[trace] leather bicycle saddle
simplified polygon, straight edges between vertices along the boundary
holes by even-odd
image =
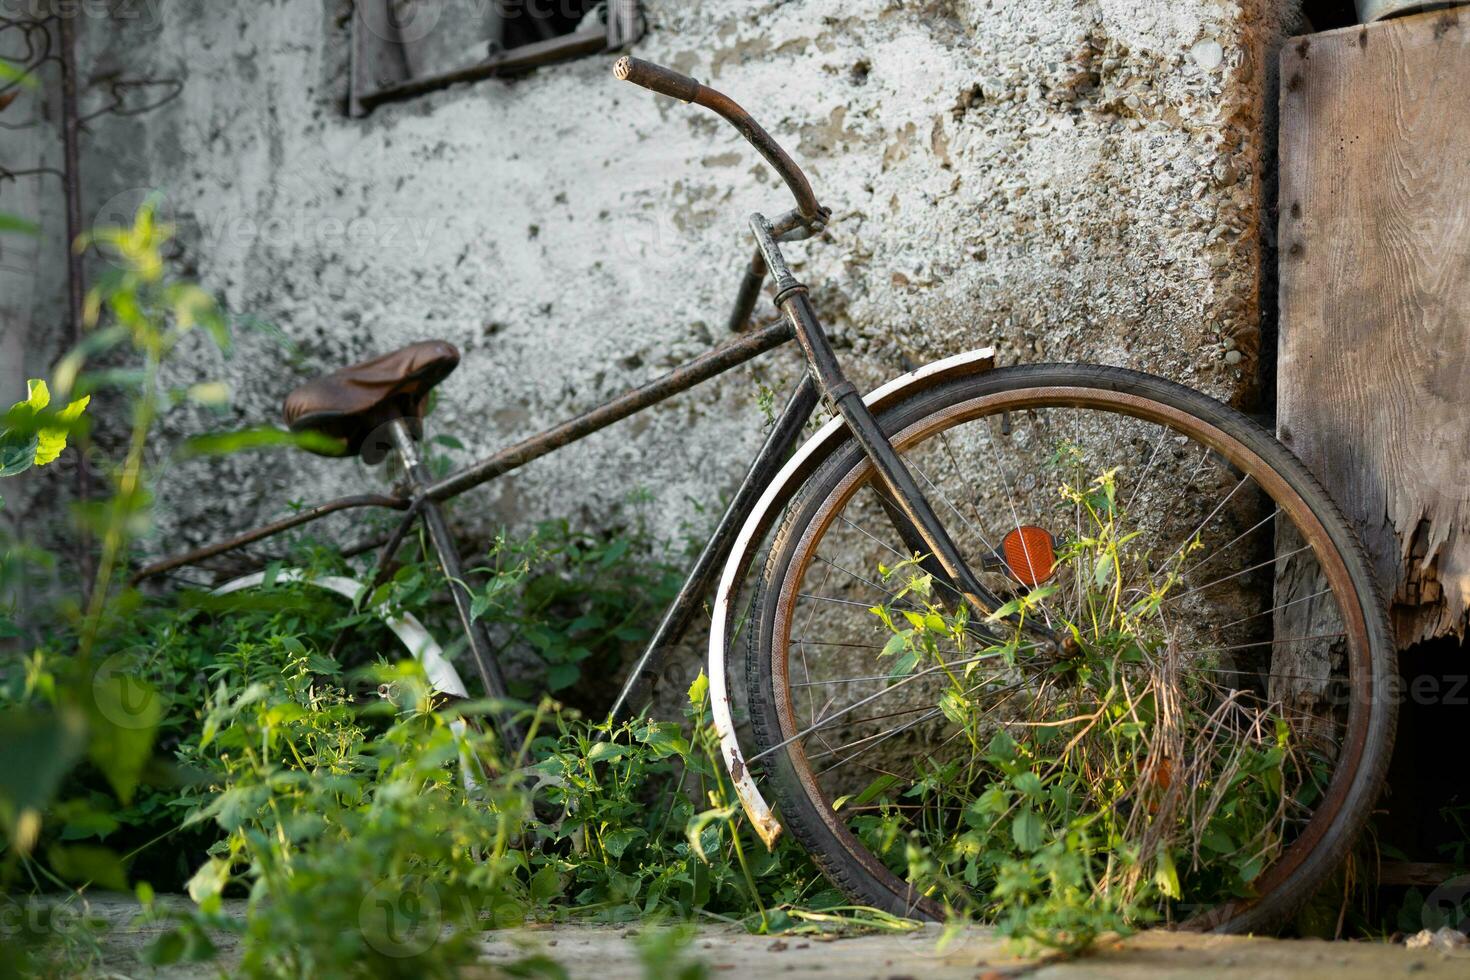
[[[421,433],[423,412],[428,393],[457,367],[461,355],[453,345],[439,339],[419,342],[339,370],[301,385],[287,396],[282,413],[291,432],[317,432],[334,441],[335,450],[311,448],[322,455],[347,456],[360,454],[367,463],[378,463],[392,446],[383,426],[397,418],[406,419],[416,436]]]

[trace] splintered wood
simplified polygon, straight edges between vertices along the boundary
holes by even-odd
[[[1281,55],[1279,239],[1280,333],[1278,389],[1278,434],[1311,468],[1357,527],[1388,597],[1400,647],[1449,633],[1463,638],[1470,608],[1470,6],[1293,39]],[[1292,594],[1306,587],[1286,576],[1277,585]],[[1277,620],[1277,631],[1305,626]]]

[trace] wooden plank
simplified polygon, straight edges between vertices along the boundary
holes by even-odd
[[[1278,391],[1278,435],[1306,462],[1357,525],[1392,605],[1400,646],[1449,633],[1464,638],[1470,604],[1470,9],[1462,7],[1291,40],[1281,54],[1279,240],[1280,324]]]
[[[1380,885],[1412,886],[1436,888],[1457,877],[1462,873],[1458,866],[1450,863],[1408,862],[1384,861],[1379,865],[1377,880]]]

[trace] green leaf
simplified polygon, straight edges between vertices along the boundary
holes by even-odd
[[[185,442],[182,451],[184,457],[231,454],[243,451],[276,446],[293,446],[322,455],[339,456],[346,452],[346,442],[314,431],[294,433],[268,426],[259,426],[230,432],[209,433],[192,437]]]
[[[33,74],[3,59],[0,59],[0,81],[9,84],[14,84],[26,89],[36,89],[38,82]]]
[[[1016,774],[1011,781],[1019,791],[1034,799],[1040,799],[1044,794],[1042,782],[1039,776],[1032,771],[1026,770]]]
[[[1216,827],[1211,827],[1201,838],[1202,845],[1208,849],[1218,854],[1230,854],[1235,851],[1236,847],[1229,834]]]
[[[103,773],[121,802],[130,804],[142,772],[150,758],[157,727],[163,712],[162,698],[149,685],[124,671],[103,669],[94,676],[89,717],[91,723],[88,756]]]
[[[196,811],[183,824],[188,826],[211,817],[226,831],[232,832],[238,829],[257,814],[269,796],[269,788],[261,784],[247,786],[233,786],[216,795],[206,806]]]
[[[1039,849],[1043,842],[1044,827],[1040,818],[1033,808],[1027,805],[1020,810],[1012,821],[1011,829],[1012,837],[1018,848],[1025,852],[1030,853]]]
[[[0,477],[14,476],[24,472],[33,466],[39,437],[34,433],[29,434],[13,431],[0,432]]]
[[[64,711],[53,712],[12,708],[0,714],[0,816],[14,840],[16,823],[27,814],[35,815],[50,805],[63,778],[84,751],[86,743],[86,724],[78,712]]]
[[[614,859],[620,859],[632,843],[638,838],[646,835],[642,829],[634,827],[622,827],[603,836],[602,842],[605,849]]]
[[[1242,882],[1249,884],[1263,871],[1264,864],[1261,856],[1254,856],[1242,862],[1237,865],[1237,870]]]
[[[1180,883],[1176,866],[1171,851],[1166,847],[1161,847],[1158,852],[1154,880],[1164,895],[1171,898],[1178,899],[1181,895]]]
[[[175,928],[160,935],[143,950],[142,958],[145,963],[151,966],[167,966],[177,963],[183,959],[186,947],[186,942],[181,929]]]
[[[186,891],[195,902],[202,902],[211,897],[218,896],[228,884],[230,864],[227,860],[211,856],[196,872],[186,884]]]
[[[55,415],[56,425],[48,425],[38,429],[35,462],[36,466],[43,466],[55,460],[65,448],[68,435],[74,425],[90,402],[90,395],[72,401],[63,409]]]
[[[560,877],[554,864],[548,863],[532,876],[530,882],[530,891],[533,902],[540,904],[546,904],[561,894],[563,890]]]
[[[691,704],[698,705],[704,702],[708,696],[709,679],[702,669],[688,690],[688,699]]]
[[[995,622],[1012,615],[1019,611],[1022,605],[1022,601],[1019,597],[1008,601],[1002,605],[986,617],[986,622]]]
[[[12,408],[12,412],[19,409],[29,409],[32,415],[39,413],[50,404],[50,394],[49,389],[44,379],[27,379],[27,398],[22,402],[16,403]]]
[[[734,805],[728,807],[708,809],[692,817],[686,827],[686,837],[693,850],[704,863],[710,863],[702,840],[705,829],[712,825],[729,820],[739,808]]]
[[[667,758],[671,756],[686,756],[689,752],[689,743],[683,738],[680,726],[674,722],[651,723],[637,733],[638,740],[652,749],[659,758]]]
[[[889,774],[883,774],[874,779],[853,801],[855,805],[861,806],[872,802],[900,782],[899,778]]]
[[[577,682],[581,673],[580,668],[574,663],[551,664],[546,671],[546,682],[549,690],[555,692],[566,688]]]
[[[1009,810],[1011,803],[1009,792],[998,786],[992,784],[978,797],[972,805],[973,809],[980,813],[995,816],[1000,816]]]
[[[595,744],[588,753],[587,758],[590,762],[612,761],[621,758],[629,752],[629,747],[617,743],[604,741]]]
[[[947,720],[958,726],[965,726],[969,719],[969,705],[961,694],[952,688],[947,688],[940,697],[939,707]]]
[[[920,652],[916,650],[909,650],[894,663],[889,673],[890,677],[904,676],[912,673],[919,663],[921,658]]]
[[[61,833],[61,840],[80,840],[95,836],[100,840],[119,828],[120,822],[111,814],[98,810],[87,809],[82,811],[69,814]]]

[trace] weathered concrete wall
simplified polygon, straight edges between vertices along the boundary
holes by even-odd
[[[789,203],[739,137],[710,116],[612,81],[608,57],[583,60],[512,82],[487,82],[380,109],[365,121],[345,118],[348,4],[284,0],[269,5],[205,1],[148,6],[141,18],[86,21],[82,59],[94,81],[118,72],[184,76],[182,97],[144,117],[95,123],[85,158],[88,214],[116,220],[156,187],[182,232],[179,261],[208,286],[273,331],[242,327],[228,361],[195,344],[180,370],[229,380],[235,395],[227,416],[179,416],[174,431],[273,420],[288,388],[315,374],[418,338],[444,337],[465,353],[431,422],[480,453],[647,378],[715,341],[746,250],[744,215]],[[798,247],[801,267],[854,374],[868,384],[942,354],[995,342],[1003,362],[1088,358],[1151,370],[1248,403],[1258,381],[1264,110],[1281,10],[1272,0],[1164,4],[1142,0],[979,0],[648,1],[652,29],[635,53],[698,76],[733,94],[791,148],[836,218],[826,240]],[[757,383],[781,386],[796,370],[789,352],[630,421],[474,496],[457,513],[478,526],[560,515],[601,522],[632,487],[650,488],[664,534],[729,490],[760,436]],[[362,466],[275,451],[174,466],[161,489],[168,519],[158,542],[172,547],[283,512],[286,502],[356,489]],[[55,264],[40,263],[36,323],[48,322],[47,296],[60,296]],[[37,329],[30,346],[36,360],[54,351],[54,334]]]

